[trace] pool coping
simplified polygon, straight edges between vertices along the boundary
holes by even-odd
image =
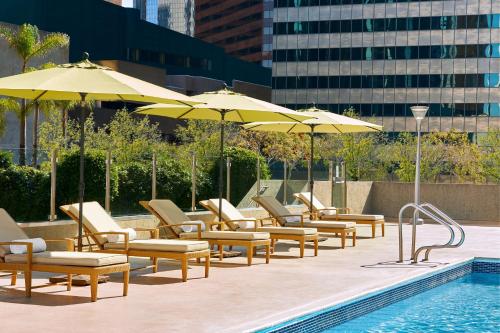
[[[379,286],[355,295],[340,300],[327,305],[319,306],[289,317],[264,324],[245,331],[246,332],[264,333],[279,332],[287,327],[291,329],[297,325],[342,308],[355,305],[355,304],[394,290],[400,287],[409,287],[418,282],[430,278],[440,276],[452,270],[457,270],[462,268],[469,272],[473,271],[474,263],[496,263],[500,264],[500,258],[476,257],[470,257],[449,263],[442,267],[435,268],[430,271],[420,273],[410,277],[406,277],[399,280],[383,286]],[[443,282],[441,281],[435,286],[444,284],[468,273],[458,272],[458,276],[454,276]],[[401,300],[409,297],[405,297],[400,299]]]

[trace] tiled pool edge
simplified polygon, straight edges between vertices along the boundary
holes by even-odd
[[[352,298],[346,301],[341,302],[278,324],[270,324],[252,331],[259,333],[318,333],[333,326],[339,325],[353,319],[402,300],[424,291],[452,281],[472,272],[496,273],[500,275],[500,259],[490,258],[483,258],[478,257],[464,260],[451,264],[434,271],[424,273],[389,286],[386,286]]]

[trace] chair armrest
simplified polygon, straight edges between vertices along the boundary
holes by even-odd
[[[342,208],[337,208],[337,211],[344,212],[348,214],[351,212],[351,208],[347,207],[340,207]]]
[[[264,226],[264,221],[271,221],[271,225],[274,226],[276,226],[276,219],[272,217],[264,217],[266,218],[261,218],[257,219],[261,224],[261,226]]]
[[[202,227],[200,223],[190,222],[184,222],[180,224],[183,225],[195,225],[197,228],[197,233],[198,239],[201,239],[201,227]]]
[[[129,245],[129,234],[126,232],[108,231],[110,232],[105,232],[87,233],[86,235],[90,236],[109,235],[114,234],[119,235],[123,235],[124,237],[124,250],[128,251]]]
[[[0,246],[13,245],[23,245],[27,246],[27,263],[30,267],[32,263],[33,245],[31,242],[0,242]]]
[[[304,217],[304,215],[302,214],[289,214],[285,215],[281,215],[277,217],[300,217],[300,223],[301,227],[303,227]]]
[[[226,224],[222,221],[218,222],[210,222],[209,225],[209,231],[213,229],[211,228],[215,225],[219,225],[220,226],[220,230],[222,230],[222,229],[225,225]]]
[[[45,239],[45,242],[48,243],[65,242],[66,244],[66,250],[69,251],[73,252],[75,248],[74,243],[74,239],[70,238],[65,238],[63,239]]]
[[[159,237],[159,229],[157,228],[148,228],[139,227],[135,228],[132,228],[136,231],[145,231],[150,232],[150,235],[151,239],[158,239]]]
[[[257,219],[253,218],[249,219],[242,219],[226,220],[222,221],[225,222],[227,225],[227,222],[231,223],[236,222],[254,222],[254,229],[256,232],[257,223]]]

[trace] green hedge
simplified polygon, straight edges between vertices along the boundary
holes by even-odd
[[[4,169],[8,168],[13,165],[13,155],[11,152],[5,151],[0,151],[0,169]]]
[[[255,183],[257,179],[257,169],[256,171],[257,158],[260,161],[261,179],[270,179],[270,170],[264,158],[253,151],[244,148],[234,147],[226,147],[223,154],[227,157],[231,157],[231,201],[235,206],[241,201]],[[212,188],[215,189],[213,197],[218,197],[218,191],[219,167],[219,162],[214,164],[214,166],[209,172],[211,176],[210,179],[213,181]],[[224,163],[224,177],[226,177],[226,163]],[[224,178],[224,183],[226,182],[226,178]]]
[[[17,221],[25,221],[46,220],[48,216],[50,208],[50,174],[27,166],[20,167],[16,166],[12,166],[5,169],[0,169],[0,199],[1,207],[7,210],[10,215]]]

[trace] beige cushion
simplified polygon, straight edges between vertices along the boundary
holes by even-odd
[[[317,233],[317,230],[314,228],[305,228],[283,227],[259,227],[258,226],[257,231],[262,232],[266,232],[272,234],[296,235],[313,235]],[[251,229],[239,229],[242,231],[249,232],[254,231]]]
[[[302,192],[297,194],[293,194],[297,196],[305,205],[309,206],[310,204],[310,200],[311,192]],[[313,203],[312,201],[313,206],[313,210],[319,210],[327,208],[335,208],[333,207],[328,207],[324,206],[313,194]]]
[[[342,228],[351,228],[356,226],[356,222],[352,222],[326,221],[308,221],[303,223],[304,227],[311,228]],[[286,227],[287,226],[294,227],[300,226],[300,223],[294,222],[296,223],[287,223]]]
[[[129,249],[137,250],[152,251],[179,252],[189,252],[205,250],[209,248],[209,244],[204,241],[173,240],[159,239],[150,239],[146,240],[136,240],[129,242]],[[104,246],[105,249],[123,249],[123,243],[106,243]]]
[[[97,267],[118,264],[127,263],[127,256],[123,255],[102,253],[84,252],[56,251],[47,251],[49,252],[34,253],[32,257],[32,263],[37,264],[51,265],[74,266]],[[5,262],[10,263],[26,263],[26,255],[22,254],[10,254],[5,257]]]
[[[101,232],[118,231],[124,231],[102,207],[99,203],[94,201],[95,202],[87,202],[83,203],[83,223],[86,228],[90,230],[91,233]],[[77,217],[79,216],[79,203],[69,205],[69,209],[71,213]],[[107,242],[108,240],[106,236],[96,236],[96,239],[102,244]]]
[[[384,216],[383,215],[379,215],[359,214],[337,214],[339,215],[331,216],[325,216],[321,218],[330,218],[340,220],[344,220],[369,221],[377,221],[384,220]]]
[[[6,210],[0,207],[0,242],[7,242],[15,240],[21,240],[29,238],[21,228],[17,224],[12,217],[8,214]],[[0,246],[0,257],[4,257],[6,254],[10,254],[10,246]]]
[[[275,198],[270,196],[262,196],[253,198],[253,200],[260,204],[264,209],[282,225],[285,225],[286,221],[280,216],[289,215],[296,215],[291,212],[284,206]]]
[[[256,218],[247,218],[242,215],[241,212],[225,199],[222,199],[222,218],[226,223],[232,230],[236,230],[241,227],[242,228],[253,228],[255,224]],[[219,212],[219,199],[208,199],[207,202],[211,210],[215,212]],[[238,220],[238,222],[229,222],[232,220]]]
[[[149,201],[149,206],[168,224],[174,225],[181,224],[184,222],[190,222],[189,218],[175,203],[170,200],[160,200],[157,199]],[[177,234],[184,232],[180,227],[173,227],[173,228]]]
[[[269,239],[270,237],[269,233],[265,232],[246,232],[224,231],[209,231],[201,233],[201,239],[210,239],[233,240],[262,240]],[[181,238],[192,239],[197,238],[197,233],[184,233],[180,235]]]

